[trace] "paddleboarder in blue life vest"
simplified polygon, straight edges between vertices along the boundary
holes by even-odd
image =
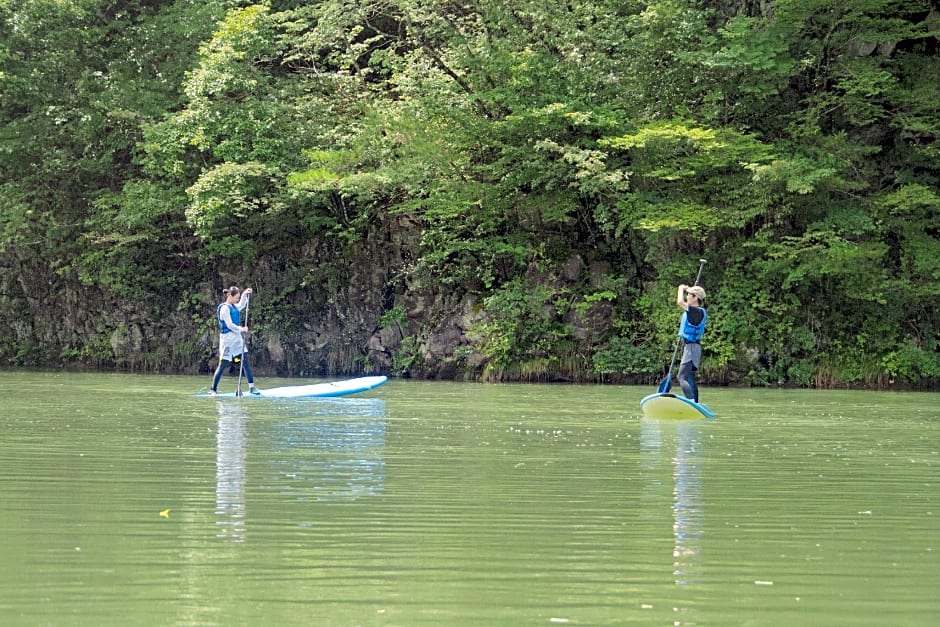
[[[676,303],[684,311],[680,319],[678,336],[684,341],[683,350],[677,377],[684,395],[697,403],[699,399],[698,390],[695,379],[695,373],[700,367],[702,352],[700,341],[705,331],[707,315],[704,305],[706,296],[704,289],[700,286],[688,286],[683,284],[678,286]]]
[[[243,292],[236,286],[221,290],[226,300],[217,306],[216,317],[220,329],[219,342],[219,364],[214,374],[211,388],[209,395],[216,395],[220,380],[232,362],[239,363],[248,381],[250,394],[259,394],[255,387],[253,374],[248,358],[244,334],[248,332],[248,326],[241,326],[241,313],[248,306],[249,298],[253,292],[252,288],[246,288]]]

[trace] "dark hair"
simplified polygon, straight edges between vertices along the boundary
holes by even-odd
[[[236,286],[231,286],[230,288],[222,290],[222,293],[227,296],[235,296],[240,294],[241,290]]]

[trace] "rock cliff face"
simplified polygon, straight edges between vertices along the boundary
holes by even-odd
[[[425,379],[474,380],[486,377],[489,358],[483,348],[488,339],[479,332],[499,311],[486,310],[480,294],[455,290],[445,276],[421,277],[412,269],[420,247],[421,230],[403,218],[389,217],[370,226],[367,235],[340,250],[326,241],[302,241],[294,251],[279,250],[262,256],[248,267],[238,263],[209,271],[192,268],[172,279],[181,293],[155,293],[143,286],[139,295],[120,297],[96,283],[57,272],[51,263],[37,258],[0,254],[0,265],[6,266],[0,281],[0,365],[196,374],[211,372],[217,362],[218,331],[214,316],[222,288],[235,284],[256,290],[249,307],[250,348],[254,369],[260,376],[329,377],[376,373]],[[586,356],[610,329],[610,304],[602,300],[587,309],[559,312],[545,304],[545,316],[557,316],[576,352]],[[583,282],[598,284],[610,268],[586,264],[574,254],[555,270],[531,269],[520,278],[527,285],[541,285],[558,292]],[[543,365],[556,359],[553,346],[533,359],[535,374],[504,377],[534,380],[571,380],[590,377],[583,358],[569,360],[564,373]]]
[[[215,276],[194,276],[192,292],[184,294],[142,294],[140,298],[118,298],[93,283],[89,286],[59,274],[41,259],[8,255],[0,282],[0,364],[12,366],[119,370],[191,374],[210,371],[215,365],[218,339],[214,313],[223,285],[252,286],[256,292],[249,308],[250,343],[254,369],[261,375],[318,377],[380,372],[417,378],[474,379],[485,365],[482,356],[475,353],[466,332],[481,317],[475,296],[443,293],[438,285],[418,285],[407,274],[420,234],[405,224],[378,224],[367,237],[340,253],[323,253],[323,242],[312,242],[291,254],[262,258],[250,268],[231,267]]]
[[[252,336],[253,363],[257,372],[289,376],[336,376],[378,372],[418,378],[475,379],[485,364],[482,357],[474,352],[468,333],[471,325],[482,318],[473,295],[457,295],[441,292],[439,284],[424,285],[415,282],[409,275],[409,265],[416,254],[420,234],[406,221],[378,225],[364,240],[342,251],[317,260],[316,253],[305,255],[314,259],[302,282],[304,286],[293,291],[282,277],[278,283],[266,287],[264,291],[285,294],[267,313],[274,313],[283,324],[271,324],[270,320],[256,319],[258,326]],[[217,342],[214,327],[201,340],[208,347]],[[251,277],[258,285],[265,285],[269,277],[261,275]],[[214,362],[214,352],[207,362]]]

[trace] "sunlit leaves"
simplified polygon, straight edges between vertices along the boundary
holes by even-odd
[[[277,212],[280,208],[276,202],[277,194],[273,193],[278,185],[276,173],[264,164],[250,162],[242,164],[223,163],[206,172],[187,191],[192,201],[186,211],[187,220],[198,235],[208,238],[214,233],[235,226],[238,221],[256,217],[265,212]]]
[[[270,42],[274,35],[268,9],[261,5],[252,5],[243,9],[231,11],[210,40],[200,46],[200,63],[198,68],[189,75],[186,82],[186,92],[190,99],[195,101],[204,98],[244,98],[258,86],[260,73],[251,71],[270,51]]]
[[[776,159],[766,164],[749,164],[747,168],[754,173],[755,180],[779,182],[787,193],[806,195],[813,193],[824,183],[839,181],[839,169],[832,163],[821,163],[801,155],[794,155],[787,159]]]
[[[754,205],[734,206],[727,191],[714,188],[718,180],[735,181],[742,189],[761,186],[761,181],[751,172],[764,167],[775,157],[772,148],[751,137],[726,128],[716,129],[692,125],[681,121],[646,124],[629,133],[603,139],[600,143],[613,149],[619,160],[629,165],[630,189],[623,194],[621,205],[623,225],[653,231],[664,229],[693,232],[702,235],[723,227],[740,227],[755,211]]]

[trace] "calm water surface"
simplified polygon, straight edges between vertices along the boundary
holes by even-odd
[[[719,413],[715,421],[659,422],[640,418],[639,401],[650,388],[601,386],[491,385],[397,381],[360,396],[330,400],[210,399],[193,397],[209,378],[6,372],[0,378],[0,497],[0,622],[4,625],[622,625],[936,625],[940,611],[940,394],[704,389],[703,400]],[[263,388],[301,382],[264,379]]]

